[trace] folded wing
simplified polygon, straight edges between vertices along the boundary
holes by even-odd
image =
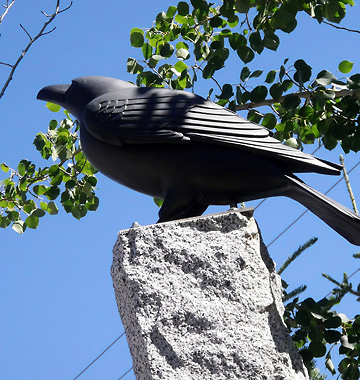
[[[261,126],[242,118],[236,114],[198,96],[188,92],[153,88],[134,88],[108,93],[97,98],[90,102],[85,109],[82,121],[89,132],[98,139],[113,145],[136,144],[165,144],[174,143],[179,144],[197,142],[208,144],[225,145],[231,148],[247,150],[255,154],[267,155],[279,161],[288,169],[295,172],[317,172],[327,174],[339,174],[341,166],[318,159],[313,156],[284,145],[272,136],[272,132]]]

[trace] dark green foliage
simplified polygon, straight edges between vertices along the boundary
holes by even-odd
[[[357,297],[358,302],[360,298],[360,284],[354,289],[345,272],[342,280],[338,281],[328,275],[323,275],[336,286],[330,295],[318,301],[308,298],[300,302],[297,296],[305,289],[301,287],[289,293],[287,291],[288,285],[283,280],[284,296],[284,301],[293,300],[285,305],[284,319],[286,324],[309,372],[313,373],[313,358],[325,358],[325,366],[333,375],[338,373],[342,380],[359,380],[360,350],[360,315],[355,315],[353,319],[348,319],[345,315],[337,312],[333,309],[341,302],[345,295],[351,294]],[[278,272],[285,270],[288,265],[311,245],[311,239],[292,254]],[[337,367],[333,364],[331,353],[336,347],[341,358]],[[356,253],[353,258],[360,258]]]
[[[334,149],[339,142],[345,152],[360,150],[360,131],[358,117],[360,108],[359,97],[354,97],[351,91],[360,90],[360,74],[353,75],[344,83],[337,80],[333,74],[326,70],[321,71],[313,80],[311,66],[302,59],[298,59],[292,64],[286,59],[280,69],[270,70],[260,84],[254,82],[263,70],[256,70],[252,73],[244,64],[253,63],[265,49],[276,50],[280,43],[279,30],[290,34],[296,27],[298,12],[305,12],[319,22],[325,20],[337,23],[345,16],[346,5],[354,5],[351,0],[344,2],[334,0],[321,2],[292,0],[284,1],[223,0],[216,6],[203,0],[189,2],[181,1],[175,6],[170,6],[166,12],[159,13],[153,26],[145,32],[138,28],[133,28],[130,33],[131,44],[142,49],[144,63],[129,57],[127,68],[129,72],[137,75],[136,83],[140,85],[160,87],[167,86],[174,89],[191,88],[200,78],[213,80],[213,83],[221,89],[221,94],[216,96],[218,104],[237,110],[255,108],[263,104],[272,106],[272,113],[275,109],[276,124],[270,116],[262,123],[262,113],[249,112],[252,119],[276,130],[275,137],[285,142],[293,137],[301,144],[311,144],[320,138],[327,149]],[[236,91],[225,88],[215,80],[217,72],[225,67],[230,54],[236,53],[239,59],[240,81]],[[351,61],[343,60],[339,65],[339,72],[349,73],[354,65]],[[187,60],[192,63],[179,68],[176,62],[163,63],[165,59],[174,58],[180,61]],[[334,91],[333,85],[342,85],[342,93]],[[345,89],[349,91],[349,96],[342,95]],[[196,74],[200,69],[202,76]]]

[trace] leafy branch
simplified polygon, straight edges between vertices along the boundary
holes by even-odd
[[[296,92],[286,95],[282,96],[277,99],[268,99],[258,102],[249,102],[241,105],[237,105],[236,108],[237,111],[245,110],[254,109],[266,106],[271,106],[277,103],[282,103],[289,97],[294,96],[307,100],[314,96],[315,92],[308,91],[310,92]],[[333,89],[334,98],[341,98],[346,96],[355,97],[360,97],[360,89],[347,89],[339,90]]]
[[[0,62],[1,65],[7,66],[11,68],[10,72],[0,92],[0,99],[3,97],[5,92],[13,78],[15,72],[17,68],[26,54],[34,43],[41,37],[46,35],[54,31],[56,27],[49,30],[47,30],[49,26],[54,20],[58,15],[68,10],[72,5],[72,0],[69,6],[63,9],[60,9],[60,0],[57,0],[55,10],[52,14],[49,15],[44,12],[41,13],[48,19],[43,25],[38,33],[33,37],[20,23],[20,26],[24,31],[27,35],[29,39],[27,46],[22,50],[22,52],[15,62],[14,64]],[[13,4],[15,0],[13,0],[11,3],[7,2],[6,8],[5,12],[0,20],[0,23],[10,8]]]
[[[99,201],[95,194],[97,180],[95,176],[96,170],[86,159],[79,144],[78,129],[79,127],[77,121],[73,121],[67,111],[65,111],[66,118],[59,122],[55,120],[50,121],[47,133],[38,133],[35,138],[34,145],[44,159],[52,159],[54,164],[43,168],[37,167],[29,160],[21,160],[16,169],[12,169],[3,162],[0,166],[2,171],[10,175],[0,182],[0,228],[11,226],[17,233],[22,233],[28,228],[34,229],[38,227],[40,218],[46,214],[55,215],[59,212],[54,201],[59,198],[65,211],[72,214],[76,219],[80,219],[86,215],[88,211],[96,211]],[[58,111],[60,107],[48,103],[48,107],[54,111]]]
[[[360,315],[356,315],[351,320],[345,315],[332,309],[338,305],[347,294],[353,294],[360,302],[360,283],[355,290],[348,280],[358,272],[360,267],[349,276],[345,272],[342,281],[338,281],[329,275],[323,273],[323,276],[336,286],[328,295],[318,301],[311,298],[299,301],[298,295],[305,290],[307,286],[301,286],[290,292],[286,291],[288,284],[283,280],[284,292],[283,301],[293,300],[285,305],[284,320],[309,372],[313,375],[314,365],[314,358],[324,358],[326,367],[332,375],[338,373],[332,360],[332,352],[336,346],[342,358],[337,366],[337,370],[341,379],[350,380],[358,380],[360,376]],[[295,259],[309,247],[314,238],[298,248],[285,262],[278,273],[283,271]],[[360,258],[360,254],[355,254],[353,258]]]

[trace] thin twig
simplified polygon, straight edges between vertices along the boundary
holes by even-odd
[[[24,28],[22,24],[20,24],[20,26],[27,35],[29,38],[31,42],[32,38],[28,31]]]
[[[343,171],[344,179],[346,183],[347,189],[352,203],[353,209],[356,214],[359,214],[356,203],[355,199],[351,186],[350,182],[345,165],[344,161],[344,157],[341,155],[339,156],[341,164],[343,167]]]
[[[5,16],[6,16],[10,9],[13,5],[15,1],[16,0],[12,0],[12,1],[9,5],[9,1],[8,0],[6,5],[4,5],[5,9],[4,13],[0,16],[0,26],[2,22]]]
[[[57,0],[55,10],[53,14],[47,16],[48,20],[44,23],[42,27],[36,36],[32,38],[30,35],[22,25],[20,25],[25,32],[29,36],[30,40],[28,44],[22,52],[21,54],[13,65],[6,64],[11,68],[11,70],[8,77],[3,87],[0,92],[0,99],[2,98],[12,79],[15,71],[26,54],[33,44],[35,42],[41,37],[48,34],[52,32],[56,28],[54,28],[49,31],[45,31],[49,25],[55,18],[58,14],[62,13],[67,10],[72,6],[72,0],[68,7],[61,10],[60,7],[60,0]]]
[[[277,99],[267,99],[261,102],[255,102],[247,103],[242,105],[238,105],[236,108],[237,111],[241,110],[245,110],[265,106],[270,106],[276,103],[280,103],[284,101],[284,99],[290,96],[294,96],[295,95],[303,99],[309,99],[313,92],[296,92],[291,94],[283,96]],[[352,90],[344,89],[345,90],[334,91],[335,97],[336,98],[347,96],[351,96],[358,97],[360,96],[360,89],[356,89]]]
[[[215,82],[218,87],[219,87],[220,91],[222,91],[222,88],[218,81],[212,76],[211,75],[211,79]],[[197,65],[193,66],[197,69],[199,69],[202,73],[204,70],[199,66]]]
[[[334,28],[347,31],[350,32],[356,33],[360,33],[360,31],[359,30],[351,29],[345,27],[341,27],[337,25],[335,25],[331,23],[324,20],[322,20],[322,22]]]
[[[0,65],[4,65],[9,67],[13,67],[13,65],[3,62],[0,62]]]

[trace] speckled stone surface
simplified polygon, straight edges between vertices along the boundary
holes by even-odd
[[[234,211],[214,215],[134,228],[120,232],[114,248],[114,258],[111,270],[117,303],[126,333],[134,365],[134,370],[137,380],[223,380],[235,379],[252,380],[296,380],[309,379],[282,321],[281,284],[273,263],[261,239],[255,220],[247,214]]]

